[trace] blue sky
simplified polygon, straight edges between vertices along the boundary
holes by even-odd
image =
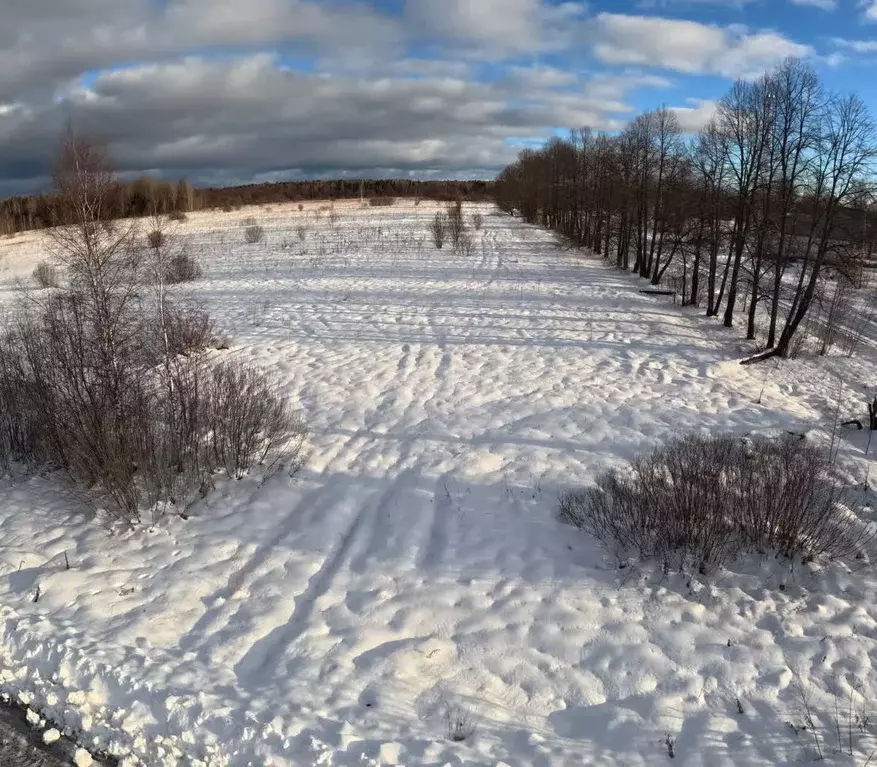
[[[618,130],[639,111],[665,104],[678,109],[683,126],[695,132],[736,77],[753,77],[791,54],[809,60],[829,89],[857,91],[877,112],[877,0],[445,0],[51,0],[5,0],[0,37],[0,194],[37,189],[47,183],[46,163],[66,119],[108,144],[123,173],[189,178],[205,184],[332,175],[448,177],[490,176],[512,159],[520,146],[572,128]]]

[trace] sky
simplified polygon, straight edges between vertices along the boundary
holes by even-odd
[[[829,89],[857,92],[877,113],[877,0],[406,0],[3,0],[0,15],[0,196],[48,190],[51,160],[65,124],[106,144],[124,177],[144,174],[216,185],[321,177],[490,178],[525,147],[574,128],[617,131],[639,112],[665,104],[676,109],[685,130],[697,131],[734,79],[754,77],[789,55],[810,60]]]

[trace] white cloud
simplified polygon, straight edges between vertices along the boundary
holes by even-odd
[[[840,38],[833,38],[832,42],[840,48],[855,53],[866,54],[873,53],[877,53],[877,40],[851,40]]]
[[[620,64],[657,67],[693,74],[715,73],[730,77],[758,74],[788,56],[809,56],[812,52],[811,47],[796,43],[774,32],[751,32],[737,25],[725,27],[689,21],[653,17],[601,13],[595,18],[593,26],[594,52],[601,61],[614,65]]]
[[[674,106],[669,108],[676,113],[681,129],[688,133],[695,133],[705,126],[708,121],[716,114],[717,102],[712,100],[688,99],[687,106]]]
[[[402,55],[407,37],[400,20],[381,13],[364,0],[327,4],[317,0],[169,0],[163,4],[150,0],[52,0],[51,6],[26,0],[5,0],[0,35],[0,100],[23,90],[54,89],[85,71],[102,69],[122,62],[159,60],[194,53],[203,49],[260,48],[286,44],[307,55],[361,61],[385,60]]]
[[[750,4],[759,0],[638,0],[637,7],[645,9],[660,8],[665,8],[673,6],[698,5],[705,5],[728,6],[741,9]]]
[[[305,44],[318,52],[329,50],[336,54],[353,49],[371,52],[402,45],[404,38],[403,30],[397,20],[380,13],[368,4],[354,2],[322,4],[317,0],[173,0],[168,4],[162,27],[178,47],[195,45],[261,45],[280,42]]]
[[[491,46],[522,50],[537,48],[540,42],[542,5],[540,0],[482,0],[475,2],[468,0],[407,0],[406,11],[409,20],[422,35],[437,34],[446,38],[487,44]]]
[[[582,2],[565,2],[558,5],[547,4],[540,0],[415,0],[406,0],[405,16],[414,33],[422,37],[438,37],[454,45],[464,45],[487,56],[503,53],[520,53],[544,51],[565,47],[570,41],[568,24],[585,15],[588,7]]]
[[[810,6],[828,11],[834,11],[838,9],[838,0],[790,0],[793,4],[801,6]]]
[[[860,6],[863,10],[864,19],[871,21],[877,21],[877,0],[860,0]]]

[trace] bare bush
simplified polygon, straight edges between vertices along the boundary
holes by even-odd
[[[174,254],[167,262],[165,273],[165,279],[168,284],[175,284],[197,280],[201,277],[202,271],[199,263],[197,259],[189,254],[185,249]]]
[[[41,288],[57,288],[60,284],[57,268],[53,265],[44,261],[39,263],[33,271],[32,276]]]
[[[840,342],[842,351],[848,358],[854,356],[866,336],[870,334],[874,322],[877,317],[877,300],[871,290],[864,294],[861,306],[851,312],[846,327],[842,330]]]
[[[459,248],[461,241],[466,231],[466,227],[463,213],[462,202],[458,200],[457,202],[448,205],[447,210],[448,231],[453,245],[455,249]]]
[[[304,209],[304,205],[301,203],[299,203],[297,207],[299,212],[302,212]]]
[[[484,220],[483,214],[477,212],[472,214],[472,225],[475,231],[478,232],[483,228]]]
[[[812,317],[806,320],[800,327],[799,331],[796,335],[790,342],[787,348],[787,357],[791,359],[797,359],[801,357],[808,348],[811,338],[814,323]]]
[[[843,333],[845,326],[851,321],[853,309],[852,302],[853,285],[843,274],[838,273],[834,281],[834,286],[829,299],[826,302],[825,314],[824,319],[819,329],[819,333],[821,342],[820,355],[826,355],[834,345],[839,336]]]
[[[797,437],[740,439],[732,436],[690,436],[681,437],[634,461],[629,472],[611,471],[600,476],[595,487],[566,494],[561,501],[561,518],[585,530],[621,554],[629,552],[678,567],[692,564],[703,569],[722,565],[745,551],[774,552],[790,557],[842,557],[858,554],[869,539],[843,504],[844,490],[833,480],[828,454]]]
[[[186,222],[189,219],[185,212],[175,210],[168,213],[168,219],[173,222],[178,223]]]
[[[437,212],[434,217],[430,226],[430,230],[434,244],[437,249],[442,249],[447,236],[448,224],[447,216],[441,212]]]
[[[874,714],[871,689],[858,677],[846,675],[836,676],[829,690],[817,681],[805,678],[799,669],[794,674],[798,701],[793,720],[786,722],[793,734],[807,744],[813,744],[809,755],[815,760],[831,759],[832,751],[844,764],[868,766],[874,764],[877,757],[877,742],[873,725]]]
[[[285,401],[277,396],[262,373],[241,363],[223,363],[213,369],[207,396],[208,407],[207,422],[211,454],[217,465],[222,466],[230,477],[241,479],[250,467],[264,461],[269,452],[280,451],[286,460],[296,459],[301,449],[304,428],[299,418],[290,411]]]
[[[201,269],[197,259],[190,255],[185,246],[181,245],[173,233],[166,230],[166,217],[157,213],[151,218],[153,228],[148,237],[149,251],[145,260],[141,267],[145,266],[148,278],[154,284],[159,286],[159,292],[163,291],[164,285],[193,281],[201,276]]]
[[[166,234],[160,229],[151,230],[147,235],[147,242],[149,247],[153,249],[161,248],[166,242]]]
[[[153,323],[152,327],[158,331],[160,337],[153,337],[150,343],[153,350],[151,362],[153,365],[168,364],[176,357],[193,355],[216,345],[218,337],[215,325],[208,312],[190,301],[180,300],[166,301],[159,314],[157,307],[153,312],[158,315],[158,323]]]
[[[117,353],[113,370],[101,367],[100,350],[86,306],[73,294],[58,297],[40,314],[19,319],[0,341],[0,407],[0,462],[18,461],[63,469],[93,504],[133,524],[145,513],[173,505],[183,509],[207,483],[218,466],[237,479],[269,456],[296,469],[304,439],[304,427],[260,371],[235,363],[210,364],[198,353],[214,341],[213,327],[206,312],[184,306],[165,305],[163,321],[150,314],[136,330],[133,316],[123,319],[132,332]]]
[[[245,231],[245,241],[249,244],[254,244],[261,243],[264,239],[264,230],[262,226],[255,224],[246,226]]]
[[[470,739],[475,733],[475,722],[472,713],[466,708],[460,705],[454,705],[448,704],[445,713],[446,736],[449,741],[458,743]]]
[[[389,207],[394,205],[396,201],[395,197],[381,196],[376,197],[369,197],[368,202],[369,206],[374,207]]]
[[[56,253],[75,277],[67,290],[22,302],[0,335],[0,462],[18,461],[65,470],[75,487],[95,506],[129,522],[137,522],[145,511],[157,512],[172,504],[182,508],[209,483],[216,466],[227,467],[230,475],[239,477],[270,453],[296,467],[305,431],[261,371],[232,363],[212,364],[199,352],[214,341],[213,326],[206,311],[168,299],[165,292],[167,249],[163,243],[140,265],[132,236],[121,229],[107,230],[96,217],[115,185],[101,154],[70,136],[65,144],[56,176],[59,193],[64,196],[71,218],[55,237]],[[154,302],[143,296],[137,269],[148,268],[153,276]]]
[[[25,462],[35,466],[45,463],[49,460],[45,445],[45,433],[42,427],[41,416],[36,405],[40,393],[33,390],[25,357],[19,345],[19,339],[16,335],[8,334],[0,339],[0,467],[8,468],[11,462]]]
[[[460,237],[457,246],[457,252],[466,257],[470,257],[474,248],[474,239],[469,232],[464,232]]]

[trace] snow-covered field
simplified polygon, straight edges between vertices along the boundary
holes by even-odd
[[[204,278],[187,289],[204,302],[232,342],[229,351],[271,371],[305,415],[311,432],[309,461],[297,476],[252,477],[220,486],[184,520],[170,517],[151,529],[113,530],[89,517],[52,477],[7,478],[0,489],[0,686],[88,745],[126,758],[125,765],[645,765],[675,760],[686,765],[772,765],[801,763],[816,751],[802,699],[821,722],[820,748],[839,764],[864,764],[874,743],[854,725],[859,760],[838,756],[830,723],[837,690],[844,724],[850,685],[877,692],[877,581],[871,569],[796,567],[772,560],[747,562],[709,578],[662,574],[647,567],[619,569],[588,536],[555,521],[557,494],[681,431],[809,432],[818,440],[831,431],[842,379],[842,415],[860,415],[877,369],[874,358],[803,360],[741,368],[742,334],[638,291],[638,282],[589,256],[560,248],[552,236],[480,205],[486,222],[469,257],[433,248],[427,228],[436,206],[401,202],[384,210],[337,203],[335,218],[311,205],[192,215],[177,231],[203,264]],[[16,277],[27,277],[43,254],[38,233],[0,240],[0,300],[11,300]],[[841,455],[852,477],[865,480],[867,432],[844,432]],[[265,243],[245,245],[241,221],[252,215],[265,227]]]

